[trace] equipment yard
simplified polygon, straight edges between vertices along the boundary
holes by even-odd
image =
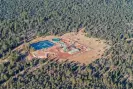
[[[82,30],[77,33],[75,32],[67,33],[59,37],[57,36],[48,36],[43,38],[43,37],[36,39],[35,39],[31,45],[32,48],[35,49],[34,51],[29,53],[28,59],[31,60],[33,58],[40,58],[59,59],[59,61],[64,61],[68,59],[68,60],[78,62],[87,64],[90,63],[95,60],[102,57],[103,54],[106,49],[110,47],[105,43],[105,40],[100,40],[96,38],[92,38],[86,37],[84,31],[83,33]],[[42,43],[43,42],[48,42],[46,43]],[[40,43],[41,42],[41,45]],[[36,44],[38,45],[35,45]]]

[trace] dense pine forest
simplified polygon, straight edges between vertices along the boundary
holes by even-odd
[[[133,87],[133,40],[133,1],[131,0],[1,0],[0,3],[0,59],[4,58],[10,54],[11,56],[8,62],[0,64],[0,88],[3,89],[129,89]],[[25,60],[25,55],[23,55],[18,52],[11,52],[14,48],[24,43],[25,41],[28,42],[33,39],[37,36],[43,36],[52,34],[53,35],[61,35],[67,32],[76,31],[81,27],[86,27],[87,37],[95,37],[111,41],[112,42],[108,44],[112,47],[106,51],[102,58],[98,59],[92,63],[87,65],[80,65],[79,63],[71,62],[66,61],[61,63],[56,60],[52,60],[44,59],[45,60],[36,59],[29,61]],[[39,65],[43,65],[35,71],[31,68],[35,68]]]

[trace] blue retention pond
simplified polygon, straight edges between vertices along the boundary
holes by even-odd
[[[45,41],[41,41],[36,43],[31,44],[30,47],[32,47],[36,50],[38,50],[51,47],[54,46],[54,43],[48,40],[43,40]]]

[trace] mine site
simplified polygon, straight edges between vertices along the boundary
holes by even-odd
[[[91,38],[84,36],[87,34],[84,31],[84,29],[82,29],[78,32],[73,32],[67,33],[61,36],[52,36],[40,37],[31,41],[30,47],[30,51],[31,50],[27,58],[29,60],[33,60],[31,59],[36,58],[45,59],[45,58],[58,60],[60,61],[64,61],[68,60],[81,63],[87,64],[92,62],[99,58],[101,58],[105,51],[106,50],[109,48],[109,45],[107,45],[105,40],[101,40],[96,38]]]

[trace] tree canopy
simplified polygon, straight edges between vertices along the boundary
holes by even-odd
[[[18,75],[18,77],[12,77],[24,70],[34,67],[38,64],[43,63],[43,64],[47,61],[39,62],[41,60],[37,59],[30,62],[23,60],[25,55],[24,55],[13,53],[12,57],[9,59],[13,60],[3,64],[0,64],[0,84],[3,89],[17,89],[24,88],[22,89],[33,88],[42,88],[53,89],[57,88],[62,89],[60,88],[66,89],[91,88],[95,89],[96,88],[104,89],[108,88],[117,89],[127,89],[133,87],[133,72],[132,68],[133,64],[133,44],[132,40],[133,36],[133,1],[131,0],[1,0],[0,5],[0,58],[5,57],[7,54],[11,54],[11,50],[18,46],[26,41],[27,42],[33,39],[37,36],[50,35],[50,34],[59,35],[84,27],[86,27],[86,31],[88,36],[95,37],[111,41],[111,48],[105,53],[103,58],[97,60],[91,64],[86,66],[82,66],[67,62],[63,63],[53,62],[47,62],[45,66],[44,64],[41,69],[37,69],[34,73],[29,72],[22,74]],[[54,73],[49,73],[54,70]]]

